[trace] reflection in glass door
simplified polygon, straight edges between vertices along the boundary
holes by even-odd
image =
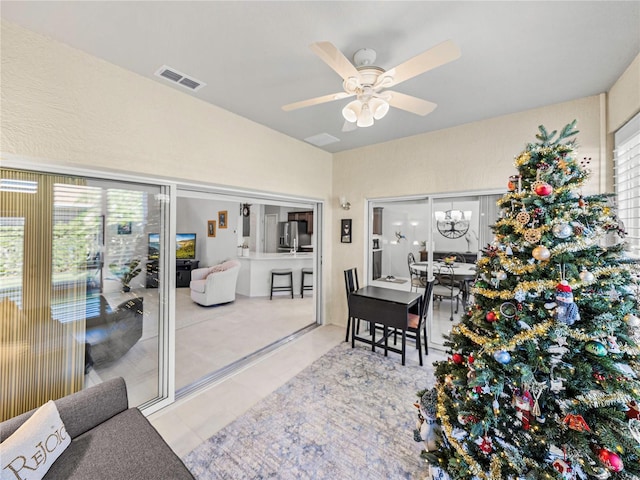
[[[38,406],[51,398],[57,398],[115,376],[123,376],[129,387],[130,404],[137,405],[157,400],[159,396],[160,358],[159,339],[167,318],[164,288],[146,289],[148,233],[164,231],[166,223],[165,187],[2,169],[0,184],[0,255],[3,259],[0,274],[0,399],[2,420]],[[162,241],[161,251],[167,254]]]

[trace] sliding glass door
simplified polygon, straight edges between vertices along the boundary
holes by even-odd
[[[52,398],[58,398],[115,376],[123,376],[128,383],[131,405],[153,403],[166,394],[166,380],[161,373],[161,361],[167,362],[160,346],[168,319],[166,304],[169,285],[166,281],[159,284],[160,288],[148,288],[148,234],[166,230],[168,198],[166,187],[7,169],[2,169],[0,183],[0,388],[0,421],[37,406]],[[168,262],[160,260],[155,278],[169,278],[162,268]],[[160,258],[167,257],[166,241],[160,236]]]
[[[433,279],[438,277],[441,272],[441,264],[444,257],[455,258],[451,273],[452,278],[440,280],[455,286],[454,295],[435,296],[432,302],[427,326],[429,345],[441,349],[444,344],[444,337],[463,314],[466,306],[473,302],[471,286],[475,278],[474,264],[486,246],[494,240],[491,226],[497,218],[496,202],[500,195],[492,192],[470,192],[455,194],[437,194],[425,196],[390,198],[369,201],[368,267],[367,271],[368,283],[382,287],[403,290],[415,289],[419,282],[412,282],[412,275],[421,275]],[[410,272],[409,263],[417,264]]]

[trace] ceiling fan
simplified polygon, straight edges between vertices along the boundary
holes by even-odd
[[[386,115],[390,106],[423,116],[433,111],[438,106],[431,102],[395,91],[387,89],[428,71],[457,59],[461,56],[460,50],[452,41],[447,40],[387,71],[374,65],[376,54],[374,50],[365,48],[357,51],[354,55],[352,64],[331,42],[317,42],[310,45],[311,50],[343,78],[343,92],[336,93],[284,105],[281,109],[288,111],[355,96],[357,98],[343,107],[342,114],[346,121],[342,131],[352,130],[357,127],[368,127]]]

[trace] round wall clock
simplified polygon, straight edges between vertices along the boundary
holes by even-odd
[[[465,219],[456,219],[451,217],[451,211],[447,211],[444,219],[437,221],[437,228],[440,234],[451,239],[456,239],[465,235],[469,229],[469,221]]]

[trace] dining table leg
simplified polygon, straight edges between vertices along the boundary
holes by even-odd
[[[375,352],[375,339],[376,327],[374,322],[370,322],[371,334],[371,340],[372,340],[371,344],[372,348],[372,352]]]
[[[406,330],[404,329],[402,329],[402,366],[406,365],[405,364],[406,346]]]
[[[384,338],[384,356],[387,357],[388,355],[388,328],[385,324],[383,332]]]

